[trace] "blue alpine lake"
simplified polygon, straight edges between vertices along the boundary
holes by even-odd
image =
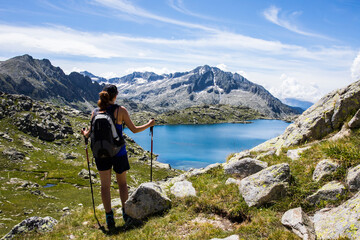
[[[250,124],[231,123],[204,125],[168,125],[154,126],[153,137],[153,152],[158,155],[157,161],[170,164],[172,168],[187,170],[191,168],[202,168],[214,163],[221,163],[225,162],[228,155],[237,152],[252,148],[261,143],[267,140],[275,137],[283,133],[289,123],[278,120],[252,120]],[[124,132],[138,143],[143,149],[151,151],[151,138],[149,129],[134,135],[127,127]]]

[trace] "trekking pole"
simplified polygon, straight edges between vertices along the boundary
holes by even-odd
[[[151,165],[150,178],[150,182],[152,182],[152,170],[153,154],[153,126],[150,127],[151,139]],[[153,117],[152,119],[154,119]]]
[[[85,145],[85,147],[87,162],[88,167],[89,175],[91,190],[92,200],[94,216],[98,224],[100,229],[103,230],[103,228],[98,219],[96,215],[95,208],[94,197],[92,185],[91,174],[90,167],[90,163],[88,153],[88,137],[87,139],[84,135]],[[85,128],[82,129],[85,130]]]

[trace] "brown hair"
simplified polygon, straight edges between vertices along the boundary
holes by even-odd
[[[111,100],[109,93],[107,91],[103,91],[99,93],[99,96],[100,98],[97,104],[99,106],[100,110],[104,110],[109,106],[110,102],[112,99]]]

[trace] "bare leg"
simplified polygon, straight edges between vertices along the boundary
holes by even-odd
[[[119,189],[120,198],[122,203],[122,207],[124,208],[125,207],[125,203],[128,198],[128,191],[126,179],[126,171],[124,171],[124,172],[120,174],[116,173],[116,176]]]
[[[111,211],[111,197],[110,193],[111,179],[111,169],[103,171],[99,171],[101,183],[101,196],[105,211],[108,213]]]

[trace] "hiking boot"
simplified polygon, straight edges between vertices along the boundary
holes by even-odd
[[[107,213],[106,214],[106,222],[109,230],[110,229],[114,229],[115,227],[115,223],[113,211],[111,209],[111,212]]]
[[[127,222],[131,217],[125,213],[125,209],[123,207],[122,209],[122,213],[124,221],[125,222]]]

